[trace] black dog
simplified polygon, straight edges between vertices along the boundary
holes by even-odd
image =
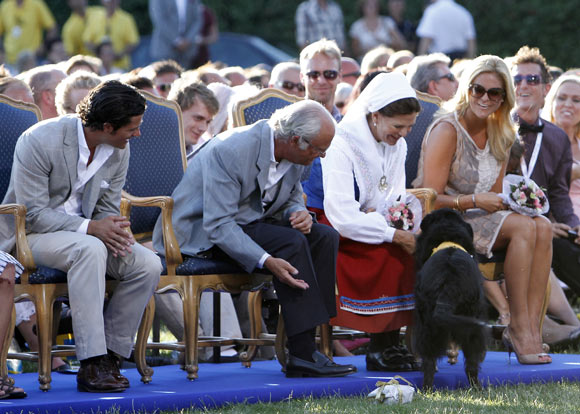
[[[465,371],[471,386],[479,386],[478,373],[486,351],[484,330],[485,324],[478,319],[483,310],[482,276],[478,268],[473,243],[473,232],[471,226],[465,222],[459,213],[450,209],[441,209],[428,214],[421,223],[421,233],[417,240],[415,257],[417,264],[417,278],[415,288],[415,301],[414,349],[422,359],[424,376],[423,385],[424,389],[432,389],[437,358],[444,356],[451,340],[462,347],[465,358]]]

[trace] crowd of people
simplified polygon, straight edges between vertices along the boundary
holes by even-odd
[[[183,309],[177,293],[155,294],[164,250],[161,223],[156,224],[151,244],[140,245],[125,230],[131,223],[118,212],[129,158],[129,140],[139,137],[146,102],[139,90],[174,101],[181,109],[188,169],[174,192],[173,225],[183,255],[234,259],[248,273],[260,268],[274,275],[275,296],[280,303],[288,337],[287,376],[343,376],[356,372],[355,366],[338,364],[315,349],[315,328],[325,322],[370,333],[365,366],[370,371],[410,371],[420,369],[420,362],[400,339],[400,328],[413,326],[413,306],[415,229],[395,227],[388,219],[390,208],[407,197],[406,181],[438,191],[435,207],[457,209],[472,227],[477,253],[488,257],[505,249],[505,283],[484,282],[486,294],[505,328],[502,339],[521,364],[550,364],[549,348],[580,340],[580,324],[564,294],[559,279],[579,295],[580,243],[580,71],[551,68],[537,48],[523,47],[510,57],[477,55],[472,16],[452,0],[437,0],[427,7],[416,31],[404,17],[405,0],[388,0],[389,17],[380,16],[379,0],[360,1],[360,16],[345,38],[340,7],[331,0],[307,0],[296,11],[297,42],[301,50],[298,61],[244,68],[209,62],[199,66],[217,35],[216,17],[200,2],[148,2],[155,29],[152,40],[153,64],[133,69],[128,58],[139,40],[132,17],[120,9],[118,0],[102,0],[102,7],[88,7],[85,0],[68,0],[72,12],[58,39],[52,14],[40,0],[4,0],[0,6],[6,65],[0,69],[0,94],[39,106],[44,121],[24,132],[16,146],[10,186],[2,202],[26,205],[28,241],[36,264],[67,271],[76,354],[81,364],[76,378],[80,392],[123,392],[130,384],[119,370],[120,360],[129,357],[141,314],[154,293],[159,315],[177,339],[183,339]],[[500,196],[505,172],[522,174],[545,189],[551,209],[546,215],[532,217],[509,210]],[[274,88],[303,99],[276,112],[271,118],[243,128],[233,128],[232,110],[236,102],[255,95],[261,88]],[[443,105],[424,135],[417,177],[406,177],[407,136],[422,109],[416,91],[435,96]],[[222,335],[235,338],[249,335],[242,313],[243,299],[222,292],[221,309]],[[8,328],[14,276],[22,269],[10,255],[0,255],[2,304],[0,338]],[[31,349],[39,346],[34,331],[34,306],[29,302],[16,303],[17,325]],[[37,54],[45,30],[46,62],[28,69],[15,46]],[[12,253],[14,228],[4,217],[0,223],[0,249]],[[201,330],[212,332],[212,296],[203,294],[201,304]],[[103,315],[105,273],[121,281]],[[26,396],[3,377],[0,381],[0,399]],[[34,8],[37,19],[30,28],[14,24],[18,16]],[[53,371],[70,371],[63,359],[52,358]],[[335,340],[335,355],[349,355],[352,349]]]

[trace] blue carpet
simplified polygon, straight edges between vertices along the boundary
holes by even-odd
[[[17,385],[23,387],[29,394],[28,398],[21,400],[0,400],[0,413],[96,413],[116,406],[121,412],[142,410],[150,413],[156,410],[168,410],[195,407],[217,407],[227,403],[248,403],[281,401],[289,397],[296,398],[306,396],[359,395],[375,388],[376,381],[391,377],[396,373],[366,372],[364,357],[337,358],[337,362],[355,364],[360,372],[345,378],[299,379],[285,378],[277,361],[267,361],[255,362],[249,370],[237,363],[217,364],[200,364],[199,379],[192,382],[188,381],[184,372],[177,366],[156,367],[153,382],[147,385],[141,383],[136,368],[122,371],[131,380],[131,388],[124,393],[114,394],[95,394],[76,392],[76,376],[53,374],[52,389],[44,393],[38,389],[37,374],[22,374],[14,376]],[[564,379],[571,381],[580,381],[580,355],[552,354],[553,363],[548,365],[525,366],[519,364],[513,355],[509,364],[506,352],[488,352],[479,377],[485,385],[558,381]],[[446,359],[439,362],[439,371],[435,377],[435,387],[454,389],[466,386],[466,378],[463,371],[462,356],[456,366],[447,365]],[[422,383],[422,372],[403,373],[405,378],[420,387]]]

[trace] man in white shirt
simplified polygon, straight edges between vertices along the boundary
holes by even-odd
[[[116,81],[110,81],[97,86],[80,102],[78,115],[69,115],[38,123],[23,133],[16,146],[10,185],[3,203],[22,203],[27,209],[26,225],[28,241],[36,264],[53,268],[66,272],[77,354],[81,367],[77,376],[78,391],[93,392],[120,392],[129,387],[129,381],[118,371],[119,358],[130,356],[134,338],[143,312],[159,280],[161,265],[159,258],[152,252],[137,244],[126,230],[130,224],[126,217],[119,216],[121,193],[125,180],[129,157],[128,141],[140,135],[139,129],[145,109],[145,100],[134,88]],[[103,315],[106,274],[120,281]],[[3,220],[0,224],[0,240],[9,242],[2,245],[3,250],[10,251],[13,246],[10,223]]]
[[[456,4],[454,0],[434,0],[425,10],[418,27],[416,33],[420,39],[417,54],[422,55],[428,53],[440,52],[446,54],[453,60],[459,58],[471,58],[475,57],[476,49],[476,34],[472,16],[467,9],[460,5]]]

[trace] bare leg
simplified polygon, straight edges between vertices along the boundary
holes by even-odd
[[[548,314],[555,316],[566,324],[573,326],[580,327],[580,321],[574,311],[571,307],[564,292],[561,287],[559,281],[552,270],[550,276],[551,294],[548,309]]]
[[[532,254],[532,264],[530,276],[530,283],[528,293],[528,307],[530,318],[530,322],[535,336],[541,345],[542,339],[542,335],[540,329],[540,324],[542,317],[542,310],[551,267],[552,255],[552,228],[550,222],[542,216],[533,218],[535,229],[535,248]]]
[[[504,325],[508,325],[510,321],[510,311],[508,301],[503,291],[497,282],[489,280],[484,280],[483,287],[486,296],[489,301],[499,313],[499,318],[498,323]]]
[[[12,313],[14,294],[15,269],[13,264],[7,264],[3,272],[0,276],[0,338],[4,338],[8,330]]]
[[[504,266],[511,319],[509,327],[511,334],[511,338],[516,348],[522,355],[543,353],[539,330],[539,316],[548,278],[551,255],[551,245],[545,246],[543,237],[539,246],[536,246],[536,222],[530,218],[517,214],[511,214],[505,219],[495,244],[494,248],[508,247]],[[546,256],[546,252],[538,252],[539,247],[548,251],[549,260]],[[532,271],[532,260],[537,268]],[[531,299],[540,303],[530,303]],[[546,275],[541,275],[543,270]]]
[[[30,320],[21,322],[17,327],[24,338],[29,347],[31,351],[36,352],[39,350],[39,346],[38,339],[37,335],[34,333],[33,328],[36,323],[36,314],[31,316]],[[60,357],[52,357],[51,369],[55,369],[66,364]]]

